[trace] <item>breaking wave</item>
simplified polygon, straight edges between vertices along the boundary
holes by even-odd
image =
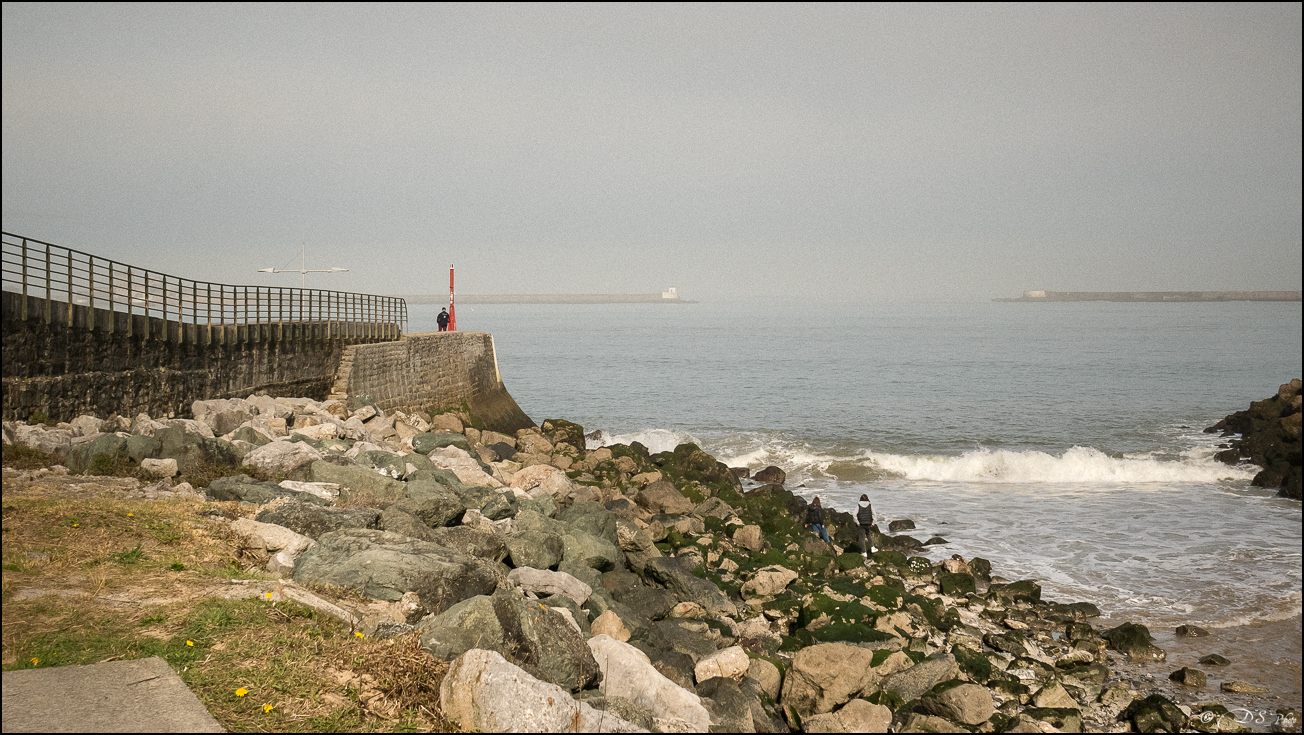
[[[888,473],[912,480],[981,483],[1144,483],[1154,482],[1211,483],[1227,480],[1249,480],[1258,468],[1230,466],[1209,458],[1190,458],[1174,461],[1145,458],[1114,457],[1093,448],[1074,446],[1059,456],[1037,451],[979,450],[965,453],[957,457],[931,456],[910,456],[870,453],[864,461]]]

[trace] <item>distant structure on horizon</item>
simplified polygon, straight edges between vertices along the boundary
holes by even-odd
[[[698,303],[693,301],[680,298],[675,287],[670,287],[666,292],[647,294],[457,294],[455,298],[457,304],[604,304],[627,303]],[[403,297],[408,303],[417,304],[447,303],[448,295],[408,295]]]
[[[1038,290],[1024,291],[1022,298],[994,298],[994,302],[1073,302],[1096,301],[1119,302],[1209,302],[1242,301],[1295,302],[1301,301],[1301,291],[1137,291],[1115,292],[1065,292]]]

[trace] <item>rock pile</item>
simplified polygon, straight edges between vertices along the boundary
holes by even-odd
[[[1087,621],[1100,613],[1092,604],[1043,601],[1038,583],[995,579],[988,561],[955,556],[935,562],[917,554],[926,544],[908,536],[874,533],[877,552],[863,559],[852,515],[829,510],[825,520],[834,543],[824,543],[803,527],[805,501],[782,486],[782,471],[757,473],[769,484],[748,481],[691,443],[654,455],[638,443],[586,451],[582,427],[555,419],[510,436],[467,426],[462,415],[347,408],[339,402],[262,398],[196,402],[193,419],[80,419],[54,428],[5,424],[4,437],[60,453],[77,472],[93,466],[100,454],[140,464],[162,458],[164,473],[200,462],[253,466],[276,482],[239,474],[213,481],[205,491],[211,500],[240,501],[249,517],[232,523],[297,601],[318,605],[307,589],[320,585],[350,588],[372,599],[373,614],[332,611],[370,636],[416,635],[435,659],[452,662],[440,690],[440,708],[460,728],[487,731],[536,730],[810,732],[1025,732],[1183,728],[1230,731],[1238,727],[1220,704],[1183,707],[1162,695],[1143,696],[1110,671],[1107,649],[1150,662],[1165,657],[1143,626],[1129,624],[1099,632]],[[1185,668],[1173,675],[1194,686],[1204,674]]]
[[[1263,468],[1252,480],[1254,486],[1279,488],[1279,496],[1300,500],[1304,483],[1304,456],[1301,439],[1301,379],[1296,379],[1280,386],[1276,395],[1260,401],[1254,401],[1248,410],[1233,413],[1214,425],[1205,429],[1205,433],[1221,432],[1224,437],[1240,435],[1240,439],[1232,440],[1225,450],[1216,455],[1219,460],[1229,464],[1235,464],[1247,460]]]

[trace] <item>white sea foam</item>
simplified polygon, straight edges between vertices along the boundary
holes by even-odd
[[[597,438],[586,439],[586,451],[616,444],[623,444],[627,445],[638,442],[645,446],[650,453],[654,454],[665,451],[671,451],[681,444],[688,443],[700,444],[698,440],[690,434],[663,429],[646,429],[624,434],[611,435],[604,431],[600,430],[596,432]]]
[[[885,471],[911,480],[986,483],[1146,483],[1152,482],[1212,483],[1224,480],[1247,480],[1253,477],[1258,468],[1228,466],[1207,457],[1168,461],[1153,458],[1113,457],[1091,447],[1074,447],[1057,456],[1038,451],[978,450],[955,457],[869,453],[866,462]]]

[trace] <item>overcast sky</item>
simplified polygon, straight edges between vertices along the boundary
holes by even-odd
[[[308,275],[309,286],[386,294],[443,293],[452,262],[463,293],[652,292],[675,286],[687,298],[710,301],[761,294],[785,299],[866,300],[912,296],[987,300],[1028,290],[1292,290],[1301,288],[1301,4],[920,6],[864,5],[90,5],[5,3],[3,7],[3,229],[186,278],[233,284],[299,285],[299,274],[255,274],[263,267],[296,268],[305,242],[309,268],[345,267],[349,274]]]

